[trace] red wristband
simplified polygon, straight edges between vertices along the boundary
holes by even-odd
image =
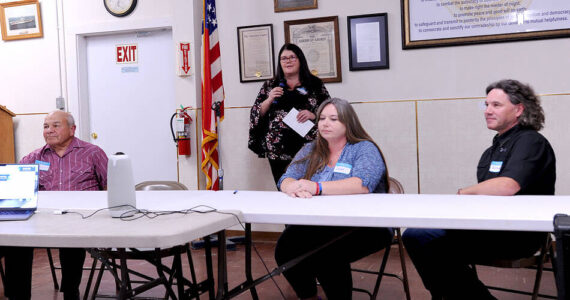
[[[319,193],[319,186],[317,182],[315,182],[316,186],[316,191],[314,195],[318,195]]]

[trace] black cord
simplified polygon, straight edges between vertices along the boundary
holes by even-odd
[[[127,207],[132,208],[132,210],[130,210],[122,214],[123,215],[127,213],[132,213],[133,211],[137,211],[136,207],[135,207],[131,205],[117,205],[119,206],[114,206],[106,208],[103,208],[96,210],[93,212],[87,215],[83,215],[83,214],[78,212],[66,210],[64,213],[77,214],[81,216],[83,220],[91,217],[100,212],[106,210],[108,210],[116,208]]]
[[[275,280],[274,276],[271,275],[271,272],[264,261],[254,243],[251,240],[251,244],[260,261],[264,267],[268,275],[270,275],[270,278],[278,290],[283,299],[285,300],[287,299],[284,294],[277,282]],[[216,210],[215,212],[219,213],[220,214],[229,214],[234,216],[237,220],[239,224],[245,232],[246,229],[242,222],[240,221],[238,216],[234,213],[228,212],[221,212]]]
[[[173,211],[153,211],[142,209],[138,209],[131,205],[119,205],[106,208],[99,209],[87,215],[73,211],[66,211],[66,213],[78,214],[84,219],[89,218],[102,211],[118,208],[131,208],[131,210],[124,211],[119,218],[123,221],[133,221],[145,217],[152,219],[165,215],[180,214],[186,215],[193,213],[197,213],[201,214],[212,213],[231,215],[236,219],[244,231],[246,230],[238,215],[231,212],[225,212],[219,211],[215,208],[207,205],[198,205],[188,209]],[[262,264],[284,300],[287,300],[283,292],[271,274],[271,272],[264,261],[252,240],[251,244],[258,258]],[[198,208],[204,208],[207,210],[202,210]]]

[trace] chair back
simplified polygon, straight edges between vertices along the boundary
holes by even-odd
[[[388,193],[393,194],[404,194],[404,190],[402,185],[399,181],[392,177],[390,177],[388,178],[389,184],[389,188]]]
[[[188,188],[183,184],[176,181],[143,181],[145,182],[138,183],[135,187],[135,189],[139,191],[162,190],[188,190]]]

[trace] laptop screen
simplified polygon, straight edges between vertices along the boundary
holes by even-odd
[[[33,209],[37,207],[37,197],[39,182],[39,173],[38,165],[32,164],[0,164],[0,210],[9,209]]]

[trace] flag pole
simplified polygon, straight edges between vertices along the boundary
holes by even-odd
[[[215,119],[216,128],[217,140],[218,147],[217,145],[218,163],[218,170],[217,170],[219,185],[218,183],[219,190],[223,190],[223,180],[224,172],[222,166],[221,149],[221,136],[220,132],[219,121],[221,117],[221,106],[219,101],[217,101],[212,104],[212,109],[213,111],[214,109],[216,121]]]

